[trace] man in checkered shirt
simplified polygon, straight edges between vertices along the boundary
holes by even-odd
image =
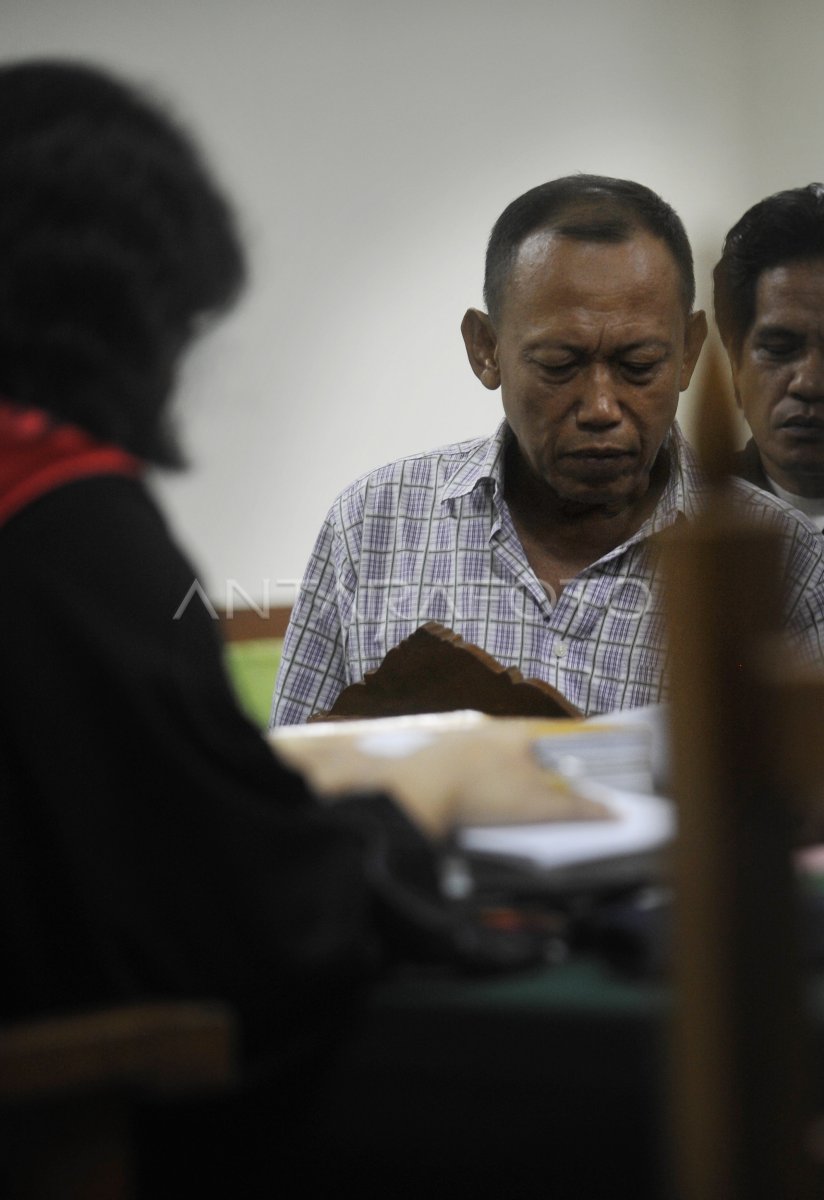
[[[587,715],[657,703],[666,697],[666,638],[661,604],[657,534],[700,508],[707,486],[675,421],[679,393],[687,388],[707,331],[705,313],[693,310],[695,288],[691,250],[680,218],[656,194],[633,182],[581,175],[541,184],[510,204],[493,227],[487,251],[484,296],[488,312],[469,308],[461,326],[470,364],[485,388],[501,389],[505,420],[491,438],[463,442],[392,463],[357,480],[336,499],[317,539],[286,636],[272,716],[273,724],[297,723],[331,706],[342,689],[378,667],[389,650],[429,619],[441,622],[503,663],[552,684]],[[735,485],[756,519],[778,525],[786,545],[786,628],[807,659],[821,658],[824,641],[824,563],[819,536],[787,504],[742,482]]]

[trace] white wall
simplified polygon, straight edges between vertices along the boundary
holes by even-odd
[[[753,201],[778,190],[824,180],[824,90],[822,86],[822,54],[824,50],[824,4],[819,0],[790,0],[788,5],[754,0],[753,11],[758,36],[747,41],[750,113],[747,121]]]
[[[467,305],[480,304],[483,254],[490,226],[508,201],[537,182],[578,170],[636,178],[661,192],[681,213],[696,250],[700,301],[709,302],[709,272],[726,228],[761,194],[824,176],[819,147],[822,107],[817,71],[824,21],[813,0],[790,0],[774,11],[759,0],[574,0],[418,0],[235,0],[1,0],[1,55],[66,54],[109,65],[156,89],[200,137],[239,209],[254,272],[245,302],[187,364],[179,404],[194,472],[159,484],[164,501],[216,599],[232,578],[255,599],[291,600],[274,582],[299,577],[320,522],[336,491],[358,474],[392,457],[493,429],[501,401],[473,379],[464,356],[458,325]],[[794,33],[795,12],[811,35]]]

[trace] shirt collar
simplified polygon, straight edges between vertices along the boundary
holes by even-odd
[[[448,501],[468,495],[480,484],[491,484],[496,496],[503,494],[503,474],[504,452],[509,432],[508,423],[503,420],[492,437],[478,442],[444,486],[441,495],[442,501]]]
[[[680,514],[690,519],[695,516],[706,488],[706,479],[699,466],[695,453],[687,442],[678,424],[674,422],[663,444],[663,448],[669,459],[669,476],[663,492],[650,516],[638,532],[638,536],[647,536],[674,523]]]

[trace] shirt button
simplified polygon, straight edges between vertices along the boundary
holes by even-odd
[[[557,640],[554,644],[551,652],[554,658],[563,658],[567,655],[568,649],[568,642],[562,639]]]

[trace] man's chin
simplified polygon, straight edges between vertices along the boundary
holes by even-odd
[[[635,472],[630,472],[625,465],[623,470],[615,469],[608,471],[602,468],[596,472],[575,474],[566,474],[555,481],[553,485],[558,495],[563,501],[590,507],[615,505],[621,507],[632,502],[643,494],[648,486],[648,480],[641,481]]]
[[[800,474],[824,477],[824,443],[803,445],[795,447],[792,453],[785,454],[778,459],[779,464],[784,471],[789,472],[796,471]]]
[[[807,497],[824,497],[824,456],[820,453],[802,452],[784,456],[774,462],[765,458],[762,463],[768,476],[778,481],[788,492]]]
[[[632,486],[629,480],[623,479],[608,485],[602,480],[596,484],[580,482],[576,485],[565,484],[562,488],[555,489],[563,506],[569,508],[591,509],[595,508],[619,511],[634,503],[639,497],[639,485]]]

